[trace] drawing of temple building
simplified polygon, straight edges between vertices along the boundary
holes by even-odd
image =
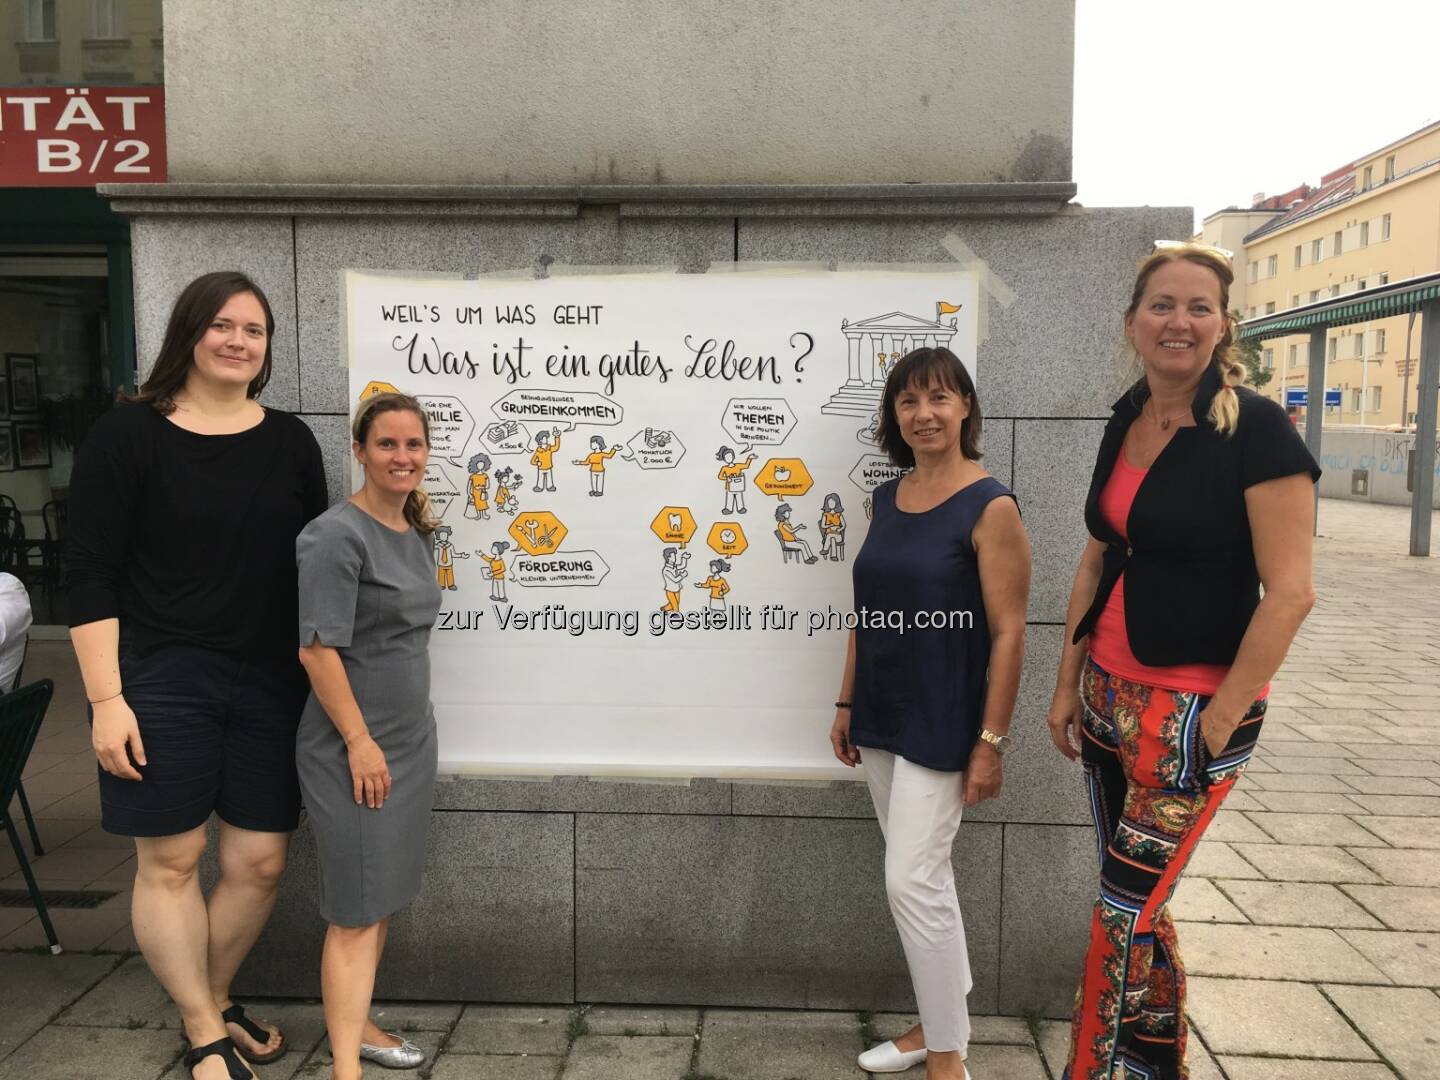
[[[869,417],[880,407],[885,380],[890,367],[908,352],[921,347],[948,347],[957,330],[957,320],[953,318],[944,323],[899,312],[893,312],[852,323],[842,319],[841,329],[847,341],[848,376],[846,381],[821,409],[824,414]]]

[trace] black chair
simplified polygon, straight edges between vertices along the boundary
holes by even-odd
[[[17,780],[16,793],[32,843],[33,852],[36,857],[43,856],[45,852],[40,839],[32,811],[21,780]],[[18,688],[22,682],[25,661],[28,657],[28,634],[20,665],[10,686],[0,689],[0,698]]]
[[[68,501],[52,500],[42,506],[42,518],[44,533],[41,550],[42,588],[51,599],[52,606],[55,593],[64,587],[64,546],[68,520]]]
[[[45,932],[53,954],[60,954],[62,948],[18,834],[9,813],[9,803],[19,785],[20,778],[53,694],[54,685],[52,680],[44,679],[0,697],[0,806],[5,826],[32,900]]]

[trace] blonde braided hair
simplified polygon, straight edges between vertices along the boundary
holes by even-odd
[[[427,415],[419,401],[412,396],[399,393],[380,393],[365,399],[357,411],[352,424],[352,436],[355,442],[363,445],[375,418],[383,413],[395,411],[409,412],[419,417],[427,446],[430,442],[430,432]],[[428,494],[418,485],[407,497],[403,511],[407,522],[421,534],[428,535],[434,532],[441,522],[430,513]]]

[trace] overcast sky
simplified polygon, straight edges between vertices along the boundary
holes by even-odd
[[[1076,0],[1074,170],[1079,202],[1092,206],[1193,206],[1197,219],[1228,205],[1248,206],[1254,193],[1277,194],[1328,172],[1440,117],[1440,0],[1309,0],[1208,0],[1203,4],[1165,0]]]

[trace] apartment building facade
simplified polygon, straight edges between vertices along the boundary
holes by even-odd
[[[1233,305],[1247,318],[1289,310],[1440,269],[1440,124],[1436,122],[1323,177],[1319,185],[1271,216],[1243,238],[1243,260],[1237,258],[1237,292]],[[1341,406],[1330,409],[1325,423],[1390,427],[1413,422],[1417,392],[1415,379],[1420,351],[1420,321],[1398,316],[1331,330],[1326,340],[1326,387],[1341,390]],[[1308,336],[1303,334],[1264,342],[1261,364],[1274,374],[1262,393],[1283,402],[1285,389],[1306,387],[1310,362]]]

